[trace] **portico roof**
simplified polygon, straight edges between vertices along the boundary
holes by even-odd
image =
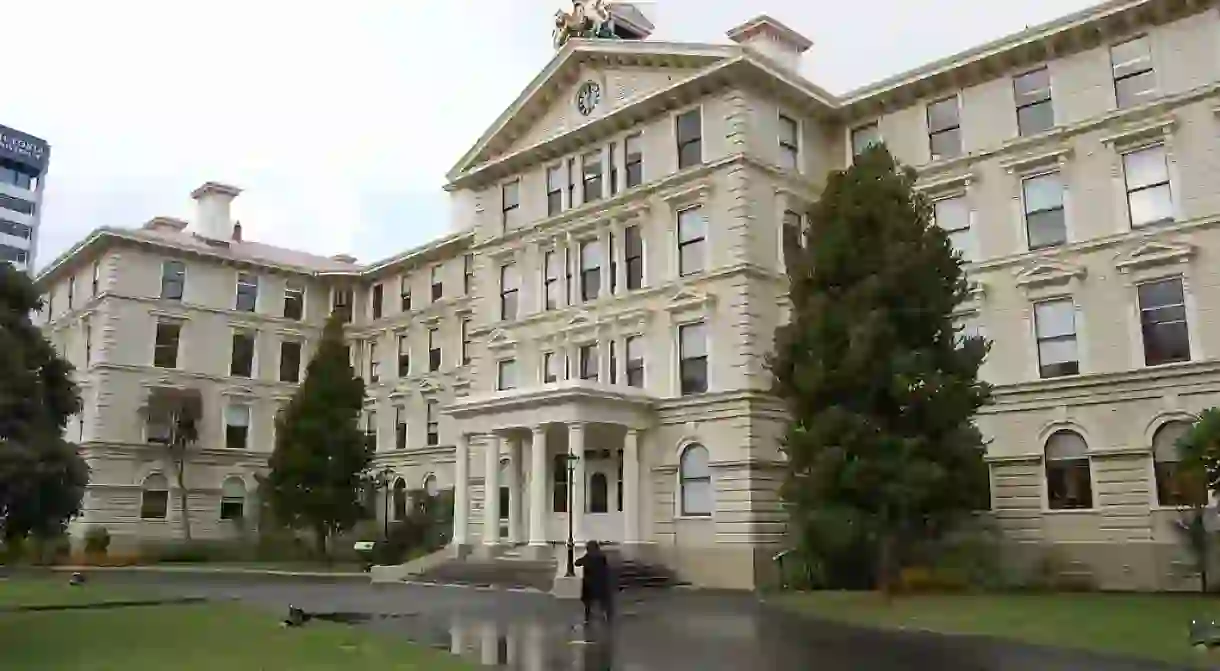
[[[594,423],[615,424],[638,429],[648,429],[653,423],[653,408],[655,400],[651,395],[635,388],[610,388],[581,380],[571,380],[534,388],[497,392],[461,398],[442,409],[462,425],[463,433],[488,433],[514,428],[527,428],[540,425],[566,423]]]

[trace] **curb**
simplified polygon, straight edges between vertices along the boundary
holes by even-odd
[[[288,577],[359,579],[370,580],[369,573],[309,571],[296,571],[276,569],[209,567],[150,566],[111,567],[89,566],[56,566],[49,569],[55,572],[110,573],[133,572],[175,574],[238,575],[254,575]]]
[[[435,587],[465,589],[486,592],[499,592],[544,595],[550,593],[534,587],[497,587],[492,585],[480,584],[454,583],[419,580],[403,580],[396,583],[382,583],[386,584],[398,584],[410,586]]]

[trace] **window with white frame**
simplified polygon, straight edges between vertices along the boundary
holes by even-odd
[[[781,167],[790,170],[799,170],[799,123],[791,117],[781,113],[778,117],[778,144]]]
[[[644,265],[644,257],[643,242],[640,229],[637,224],[624,228],[624,254],[626,278],[626,287],[628,291],[637,290],[643,287]]]
[[[408,512],[408,500],[409,496],[406,481],[402,478],[397,478],[394,482],[392,488],[392,499],[391,503],[392,517],[393,521],[403,521],[407,518]]]
[[[431,446],[435,446],[439,444],[439,409],[437,401],[429,399],[426,404],[426,445]]]
[[[1147,34],[1115,45],[1110,48],[1110,55],[1117,108],[1121,109],[1134,106],[1152,98],[1156,91],[1156,81],[1149,38]]]
[[[1182,278],[1176,277],[1138,284],[1137,294],[1145,364],[1151,366],[1191,360],[1191,348],[1189,340],[1189,329]]]
[[[547,384],[558,382],[560,371],[560,360],[559,356],[556,352],[550,351],[543,354],[543,383]]]
[[[461,350],[460,354],[461,360],[461,365],[465,366],[471,364],[471,342],[469,334],[470,318],[463,318],[460,322]]]
[[[469,295],[472,291],[474,276],[474,254],[463,254],[463,276],[462,287],[463,295]]]
[[[434,302],[440,300],[443,296],[443,290],[442,267],[439,265],[434,265],[430,271],[431,299]]]
[[[563,212],[563,174],[562,165],[549,166],[546,170],[546,187],[547,209],[548,216],[553,216]]]
[[[370,340],[367,344],[368,360],[368,367],[369,375],[368,379],[370,383],[377,383],[380,379],[380,362],[377,341]]]
[[[1058,299],[1036,303],[1034,307],[1034,313],[1040,378],[1048,378],[1079,374],[1080,370],[1074,302],[1070,299]]]
[[[1033,250],[1063,245],[1067,240],[1066,221],[1064,202],[1064,190],[1061,173],[1051,172],[1022,179],[1022,198],[1028,249]]]
[[[303,285],[289,282],[285,286],[284,292],[283,315],[284,319],[297,320],[303,319],[305,300],[305,289]]]
[[[349,323],[352,321],[353,313],[352,305],[353,301],[353,292],[351,288],[335,288],[333,292],[332,305],[332,313],[337,315],[343,323]]]
[[[232,402],[225,407],[225,446],[230,449],[246,449],[248,444],[251,408],[248,404]]]
[[[302,356],[302,342],[295,340],[281,340],[279,368],[279,382],[298,383],[300,379]]]
[[[1124,153],[1122,157],[1130,223],[1133,228],[1174,220],[1174,208],[1165,145],[1155,145],[1141,149]]]
[[[872,146],[882,142],[879,126],[878,122],[872,122],[852,129],[850,133],[850,137],[853,156],[858,156]]]
[[[557,252],[549,249],[544,256],[544,277],[543,281],[544,299],[544,310],[556,310],[559,306],[559,293],[562,274],[561,261]]]
[[[935,223],[947,234],[954,250],[960,252],[963,262],[970,262],[975,260],[974,238],[971,228],[969,205],[964,195],[938,199],[933,202]]]
[[[792,210],[784,210],[782,217],[781,239],[782,245],[782,250],[786,251],[790,245],[797,247],[803,246],[802,225],[802,218],[800,213]]]
[[[631,188],[642,184],[643,159],[642,136],[637,133],[624,138],[624,160],[625,188]]]
[[[627,385],[632,387],[643,388],[645,383],[645,365],[643,343],[643,337],[638,336],[630,336],[625,339],[625,354],[626,358],[625,365],[626,381]]]
[[[619,192],[619,171],[617,162],[618,142],[609,142],[607,149],[607,177],[606,181],[608,188],[609,195],[613,196]]]
[[[384,283],[377,283],[372,288],[370,298],[370,305],[371,319],[381,319],[384,312]]]
[[[442,359],[442,353],[439,335],[439,329],[431,327],[428,332],[429,362],[429,372],[435,372],[440,370]]]
[[[597,381],[599,377],[599,348],[598,343],[588,343],[579,346],[578,351],[579,375],[580,379],[585,380]]]
[[[375,452],[378,448],[378,436],[377,413],[375,409],[370,408],[365,410],[365,425],[364,436],[367,449]]]
[[[516,359],[512,358],[498,360],[497,373],[497,390],[511,390],[517,388],[517,364]]]
[[[572,208],[578,206],[577,191],[576,187],[578,170],[575,156],[567,159],[567,176],[568,208]]]
[[[1078,433],[1068,430],[1058,430],[1048,438],[1045,448],[1045,467],[1048,507],[1053,510],[1074,509],[1088,509],[1093,507],[1090,466],[1087,444]]]
[[[153,358],[153,366],[161,368],[176,368],[177,364],[182,326],[181,322],[167,321],[159,321],[156,325]]]
[[[957,157],[962,154],[963,149],[960,125],[960,111],[958,94],[928,103],[926,110],[931,157],[933,161]]]
[[[678,115],[675,119],[675,130],[679,170],[698,165],[703,162],[701,109],[697,107]]]
[[[395,449],[406,449],[407,444],[408,428],[406,413],[406,408],[400,404],[395,407]]]
[[[502,197],[502,219],[504,230],[511,230],[517,228],[520,224],[520,179],[515,179],[501,185]]]
[[[608,348],[608,355],[609,383],[613,385],[618,383],[618,352],[617,341],[613,339],[607,342]]]
[[[1192,429],[1192,422],[1173,420],[1165,423],[1156,430],[1152,440],[1152,448],[1158,504],[1162,506],[1200,506],[1208,504],[1207,481],[1182,465],[1182,456],[1178,448],[1178,442]]]
[[[258,280],[257,276],[251,273],[238,273],[236,287],[236,293],[235,310],[243,312],[255,312],[256,308],[258,292]]]
[[[221,520],[241,520],[244,516],[246,493],[246,486],[240,478],[231,477],[223,480],[221,491],[221,499],[219,515]]]
[[[231,353],[230,376],[252,378],[255,347],[255,339],[254,334],[243,331],[235,331],[231,339]]]
[[[500,318],[504,321],[511,321],[516,319],[518,315],[518,301],[520,285],[520,280],[515,263],[511,262],[500,265]]]
[[[1045,66],[1014,77],[1013,82],[1017,118],[1018,134],[1023,137],[1039,134],[1052,128],[1055,124],[1053,108],[1051,83],[1049,69]]]
[[[141,488],[140,513],[140,519],[163,519],[167,518],[169,489],[168,480],[161,474],[152,474],[145,478]]]
[[[408,334],[404,333],[397,336],[397,342],[398,349],[397,358],[397,376],[401,378],[409,377],[411,368],[410,346]]]
[[[580,243],[579,257],[580,263],[580,288],[582,301],[586,302],[595,300],[599,297],[602,260],[602,252],[600,240],[588,240]]]
[[[95,261],[92,265],[91,296],[97,296],[100,290],[101,268],[101,263]]]
[[[712,516],[715,500],[712,484],[709,453],[705,447],[699,444],[690,444],[683,449],[679,460],[680,512],[681,516]]]
[[[403,275],[400,279],[400,312],[409,312],[412,308],[412,296],[410,279],[407,275]]]
[[[678,253],[678,269],[680,277],[699,273],[705,270],[706,260],[706,244],[707,223],[703,208],[699,205],[681,210],[677,213]]]
[[[680,393],[684,395],[702,393],[708,391],[708,346],[705,323],[701,322],[678,326],[678,342]]]
[[[182,300],[184,295],[186,267],[184,262],[177,260],[167,260],[162,263],[161,289],[160,298],[168,300]]]
[[[598,150],[584,154],[582,161],[583,202],[587,203],[595,201],[603,197],[603,152]]]

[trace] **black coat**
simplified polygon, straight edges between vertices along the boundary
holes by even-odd
[[[602,599],[609,599],[615,590],[615,577],[611,566],[605,554],[600,552],[586,554],[575,562],[577,566],[583,567],[581,594],[581,600]]]

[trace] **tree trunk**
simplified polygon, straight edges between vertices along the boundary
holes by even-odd
[[[877,577],[878,589],[887,602],[891,598],[893,589],[892,581],[895,571],[894,540],[891,532],[886,531],[882,533],[879,539],[877,570]]]
[[[178,490],[182,532],[185,541],[189,543],[192,539],[192,535],[189,508],[189,493],[186,486],[185,473],[186,460],[185,447],[180,445],[181,437],[177,431],[178,418],[176,414],[172,418],[170,448],[176,471],[176,477]]]

